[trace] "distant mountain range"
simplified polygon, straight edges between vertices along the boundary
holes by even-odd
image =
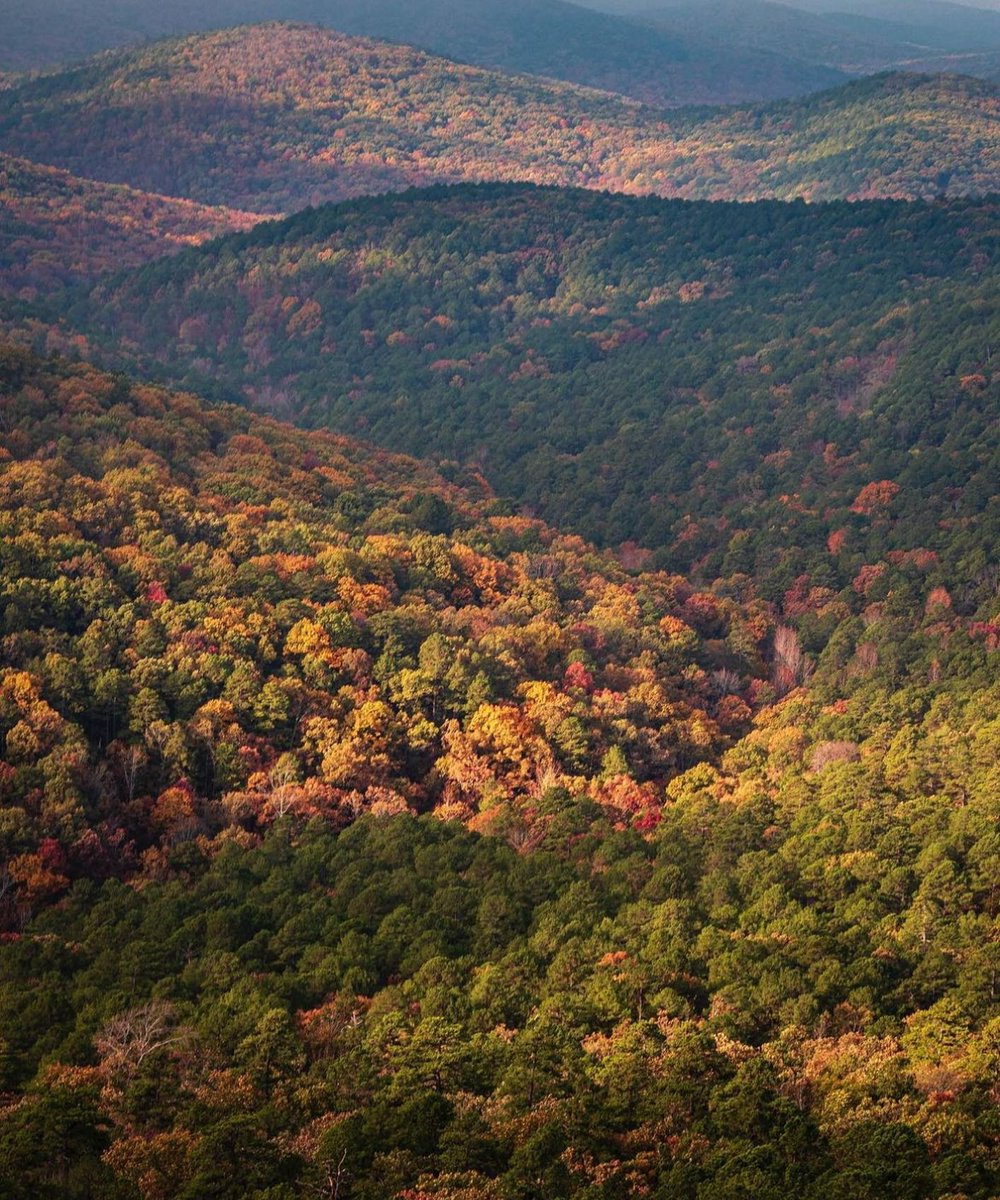
[[[723,45],[735,44],[765,50],[802,61],[858,69],[870,64],[891,65],[919,51],[970,51],[1000,45],[1000,12],[935,0],[902,0],[898,3],[860,0],[633,0],[576,0],[580,5],[628,19],[649,22],[678,36],[712,36]]]
[[[0,93],[0,151],[98,180],[212,205],[270,214],[361,195],[441,182],[514,180],[703,199],[918,197],[983,193],[1000,189],[999,91],[989,83],[954,77],[878,76],[805,98],[762,107],[669,113],[573,85],[484,71],[403,47],[355,38],[312,27],[286,24],[239,28],[96,58],[82,67],[23,81]]]
[[[724,103],[789,97],[828,87],[844,79],[842,72],[823,64],[801,62],[744,44],[721,45],[711,31],[694,36],[669,32],[557,0],[220,0],[205,6],[186,0],[77,0],[70,12],[61,0],[7,0],[0,15],[0,69],[23,70],[78,59],[98,51],[170,35],[278,19],[312,22],[347,33],[415,45],[437,54],[481,66],[550,77],[618,92],[655,104]]]
[[[942,71],[994,78],[1000,52],[1000,13],[947,3],[863,4],[831,0],[774,2],[770,0],[619,0],[577,0],[581,3],[633,20],[647,23],[661,32],[681,39],[710,40],[722,51],[735,47],[768,53],[786,61],[822,66],[853,74],[870,74],[892,69],[933,72]]]
[[[851,74],[869,74],[889,69],[942,70],[993,77],[990,52],[1000,52],[1000,12],[929,0],[909,2],[846,0],[603,0],[297,0],[220,0],[208,6],[184,0],[77,0],[70,12],[61,0],[6,0],[0,15],[0,70],[28,70],[76,60],[97,52],[168,36],[278,19],[310,22],[346,33],[418,46],[433,53],[483,67],[540,75],[614,91],[654,104],[735,103],[790,97],[833,86]]]

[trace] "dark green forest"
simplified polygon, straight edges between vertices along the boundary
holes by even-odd
[[[991,361],[1000,331],[993,276],[999,251],[995,202],[714,206],[495,185],[424,192],[315,210],[111,280],[66,306],[71,327],[91,330],[94,346],[212,395],[243,397],[307,425],[332,426],[399,450],[478,465],[499,493],[554,523],[606,544],[639,543],[670,568],[706,579],[743,572],[774,600],[804,573],[826,587],[846,584],[862,562],[919,546],[943,557],[964,587],[973,585],[997,544],[997,389]]]

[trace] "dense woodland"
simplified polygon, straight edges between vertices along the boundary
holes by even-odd
[[[696,199],[935,197],[1000,191],[1000,150],[997,136],[1000,95],[995,84],[954,77],[880,76],[802,99],[754,109],[662,111],[617,97],[527,76],[507,76],[429,56],[421,51],[288,24],[250,27],[180,40],[95,60],[76,69],[26,80],[0,93],[0,151],[145,191],[265,213],[438,182],[517,180]]]
[[[75,0],[70,11],[61,0],[5,0],[0,42],[0,68],[27,70],[78,60],[89,54],[165,36],[274,19],[305,21],[351,34],[416,45],[440,55],[481,66],[560,79],[621,93],[655,104],[748,102],[803,94],[844,81],[846,74],[866,74],[888,69],[941,70],[974,75],[991,75],[990,54],[1000,50],[1000,15],[947,2],[887,4],[877,17],[848,13],[846,0],[825,0],[812,11],[771,0],[584,0],[584,8],[557,0],[282,0],[214,0],[210,7],[192,0]]]
[[[0,291],[30,299],[70,284],[93,282],[103,274],[146,263],[173,250],[195,245],[227,233],[250,228],[259,218],[224,208],[214,208],[73,177],[65,172],[0,154]]]
[[[909,45],[988,60],[1000,17],[925,0],[796,0],[820,17],[761,3],[596,0],[660,28],[548,0],[295,0],[294,17],[408,40],[481,66],[295,24],[248,27],[102,56],[71,70],[0,79],[0,512],[0,1200],[996,1200],[1000,1195],[1000,430],[997,88],[971,79],[888,75],[765,107],[666,111],[671,100],[794,94]],[[54,22],[46,0],[9,0],[0,16],[0,65],[29,66],[155,33],[272,16],[269,0],[82,0]]]
[[[863,564],[852,584],[822,598],[828,630],[818,655],[805,653],[817,590],[768,603],[744,574],[697,589],[676,575],[634,572],[537,522],[508,516],[476,480],[447,482],[424,467],[329,435],[317,435],[8,347],[1,358],[0,568],[3,893],[0,1190],[5,1197],[451,1197],[871,1198],[987,1197],[996,1194],[998,905],[996,599],[963,614],[922,547]]]
[[[140,846],[157,842],[159,821],[198,832],[198,799],[254,821],[281,795],[289,806],[346,818],[366,806],[437,808],[487,824],[516,816],[509,804],[541,784],[579,794],[622,775],[607,795],[625,819],[649,820],[660,799],[654,788],[679,768],[720,752],[751,717],[740,691],[771,686],[762,648],[773,630],[764,606],[700,593],[673,575],[633,579],[613,560],[525,518],[511,516],[477,484],[479,500],[416,463],[325,435],[311,435],[232,409],[211,409],[81,367],[47,369],[11,348],[4,405],[4,651],[8,762],[1,777],[25,810],[6,831],[29,852],[50,835],[71,844],[120,793],[116,772],[88,774],[88,750],[128,758],[128,803],[167,787],[162,816],[134,807]],[[299,788],[303,768],[316,788]]]
[[[991,356],[1000,339],[994,277],[998,250],[995,203],[713,206],[511,187],[427,191],[316,210],[109,281],[70,306],[70,328],[91,330],[83,350],[103,347],[215,395],[246,396],[299,422],[336,427],[400,450],[478,464],[498,491],[551,521],[609,545],[637,541],[671,569],[708,578],[746,572],[775,599],[801,577],[835,590],[849,581],[862,561],[920,546],[937,555],[971,588],[998,543],[996,392]]]

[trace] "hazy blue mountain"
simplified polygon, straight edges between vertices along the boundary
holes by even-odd
[[[825,65],[851,72],[866,73],[905,65],[919,70],[926,59],[928,69],[987,75],[991,72],[977,61],[979,53],[1000,47],[1000,14],[946,3],[842,3],[838,0],[782,0],[579,0],[591,7],[655,25],[659,30],[682,38],[711,38],[721,47],[738,46],[778,55],[786,59]]]

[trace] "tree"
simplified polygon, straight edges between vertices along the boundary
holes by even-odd
[[[114,1078],[130,1077],[141,1070],[147,1058],[170,1047],[180,1048],[190,1044],[192,1035],[190,1030],[178,1024],[176,1011],[171,1004],[161,1001],[154,1001],[129,1010],[108,1021],[95,1038],[94,1045],[101,1059],[102,1069]]]

